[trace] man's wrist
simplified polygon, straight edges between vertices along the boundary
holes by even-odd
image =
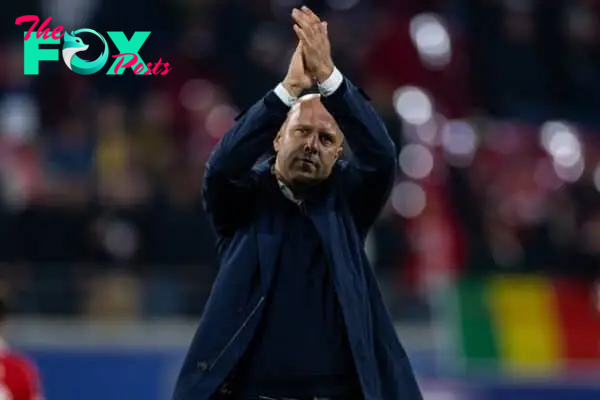
[[[331,73],[324,81],[320,81],[318,85],[320,93],[324,96],[328,96],[332,94],[340,87],[342,83],[344,78],[341,72],[335,67]]]
[[[281,101],[289,107],[293,106],[296,101],[298,97],[295,93],[296,93],[291,86],[284,82],[280,82],[276,87],[273,92],[278,96]]]
[[[296,85],[284,79],[281,83],[286,90],[292,97],[297,98],[299,97],[304,89],[304,88],[298,85]]]
[[[336,66],[332,65],[327,65],[315,74],[315,77],[319,83],[325,82],[331,75],[334,71]]]

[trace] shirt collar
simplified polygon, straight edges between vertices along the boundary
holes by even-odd
[[[329,179],[312,188],[309,192],[310,197],[299,199],[295,196],[293,192],[287,184],[280,179],[278,177],[275,171],[275,166],[276,165],[272,164],[270,169],[272,174],[276,179],[279,188],[285,197],[297,205],[305,204],[305,200],[309,202],[311,198],[314,199],[325,194],[330,184],[331,179]]]
[[[291,201],[297,205],[301,205],[302,204],[302,200],[297,199],[294,195],[292,190],[282,181],[278,178],[275,172],[275,167],[276,166],[272,165],[271,170],[272,173],[275,177],[280,190],[287,199]]]
[[[277,179],[277,182],[280,189],[285,197],[291,201],[298,205],[300,205],[303,201],[296,199],[291,189],[284,183],[281,180]]]

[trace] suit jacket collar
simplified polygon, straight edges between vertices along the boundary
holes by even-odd
[[[263,179],[269,180],[274,179],[277,183],[277,185],[282,194],[289,200],[298,205],[305,203],[313,203],[325,197],[330,193],[334,179],[335,179],[337,163],[335,166],[330,177],[315,187],[307,198],[303,200],[296,198],[288,185],[276,177],[274,170],[275,156],[272,156],[267,159],[259,163],[255,168],[255,169]]]

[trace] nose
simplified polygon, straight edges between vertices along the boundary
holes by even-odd
[[[308,136],[304,146],[304,150],[306,154],[315,154],[317,151],[317,134],[313,134]]]

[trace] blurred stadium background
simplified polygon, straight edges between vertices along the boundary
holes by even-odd
[[[387,207],[369,237],[367,248],[399,331],[429,400],[488,399],[600,399],[600,170],[600,2],[591,0],[329,0],[305,2],[329,21],[336,65],[370,94],[400,149],[398,182]],[[108,0],[24,0],[3,3],[0,60],[0,293],[9,300],[14,313],[5,337],[39,364],[48,400],[166,400],[216,272],[213,238],[199,199],[204,162],[214,144],[232,123],[233,117],[282,79],[295,42],[288,15],[296,0],[151,0],[143,2]],[[23,33],[30,25],[15,27],[15,18],[30,14],[53,18],[49,27],[63,26],[69,31],[87,27],[99,31],[152,31],[140,52],[145,62],[168,61],[173,69],[165,76],[105,76],[106,68],[90,77],[74,74],[61,62],[41,62],[39,76],[23,75]],[[93,44],[86,54],[93,60],[99,53]]]

